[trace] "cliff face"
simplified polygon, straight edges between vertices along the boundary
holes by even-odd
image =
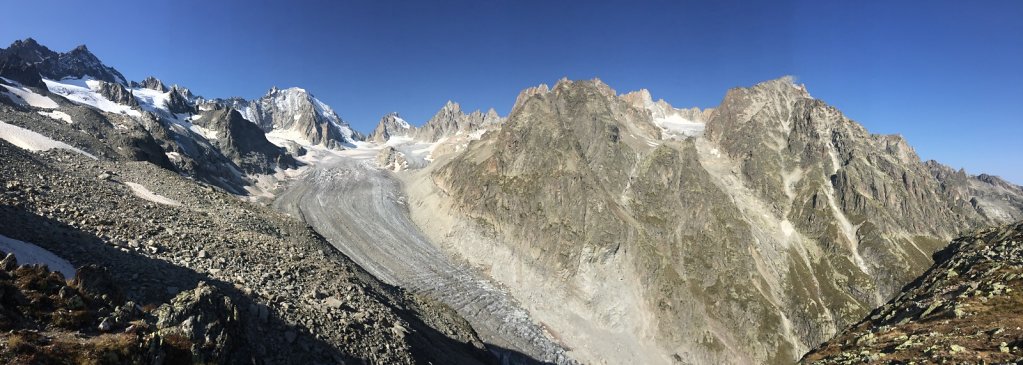
[[[451,198],[453,210],[499,238],[529,272],[556,279],[567,288],[565,299],[586,302],[578,312],[597,328],[618,328],[643,341],[658,343],[662,362],[753,362],[788,363],[883,302],[932,263],[929,255],[960,230],[1000,220],[964,200],[950,199],[932,173],[901,137],[873,135],[787,78],[729,91],[719,107],[709,111],[672,109],[636,94],[621,96],[600,81],[561,81],[554,88],[539,87],[523,91],[505,124],[436,168],[431,179]],[[638,323],[623,327],[620,322],[629,315],[604,311],[614,299],[589,297],[586,290],[597,277],[593,265],[617,272],[641,293],[612,293],[635,296],[642,302]],[[664,121],[673,114],[700,128],[700,133],[666,133]],[[570,347],[587,345],[581,337],[565,339]],[[1019,206],[1004,208],[1018,213]]]

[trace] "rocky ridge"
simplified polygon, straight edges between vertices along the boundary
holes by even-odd
[[[95,55],[91,53],[85,45],[81,45],[68,52],[55,52],[37,42],[31,38],[16,41],[6,49],[0,49],[0,62],[14,56],[18,57],[22,62],[33,65],[43,77],[55,80],[60,80],[64,78],[82,78],[86,76],[91,76],[99,80],[127,85],[126,78],[116,70],[103,64]]]
[[[949,246],[935,254],[935,264],[921,276],[909,284],[892,300],[873,311],[862,321],[853,325],[806,355],[800,362],[808,364],[901,363],[923,362],[946,363],[1023,363],[1023,332],[1020,328],[1023,317],[1023,222],[1010,225],[978,230],[951,241]]]
[[[492,108],[485,112],[478,110],[465,114],[458,103],[448,101],[433,117],[420,127],[412,127],[395,113],[385,115],[371,134],[367,138],[367,140],[383,143],[393,137],[407,137],[417,141],[429,143],[436,142],[462,134],[469,134],[499,124],[504,120]]]

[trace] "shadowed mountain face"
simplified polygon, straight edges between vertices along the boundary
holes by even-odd
[[[624,98],[599,81],[561,81],[552,89],[541,87],[523,91],[506,123],[433,172],[433,180],[451,198],[455,210],[496,235],[525,269],[562,282],[565,301],[582,303],[577,311],[597,327],[622,331],[658,345],[663,363],[754,362],[789,363],[886,300],[931,264],[930,255],[961,229],[1002,221],[1021,211],[1018,203],[998,204],[1011,215],[992,214],[977,203],[954,198],[901,137],[875,135],[785,78],[729,91],[718,108],[697,115],[706,122],[704,136],[670,141],[656,112],[633,97]],[[592,293],[596,267],[619,271],[626,287],[640,288],[638,293]],[[640,315],[624,315],[611,310],[613,302],[629,296],[638,299]],[[966,175],[967,186],[1002,186]],[[564,339],[569,347],[586,346],[582,337]],[[1011,186],[998,191],[1016,198],[1022,194]]]

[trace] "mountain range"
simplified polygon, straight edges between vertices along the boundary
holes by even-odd
[[[417,127],[393,113],[385,114],[372,132],[362,135],[304,88],[272,88],[260,99],[207,98],[153,77],[131,82],[82,46],[60,54],[28,38],[0,51],[0,174],[7,189],[0,206],[0,237],[51,252],[72,266],[110,271],[107,289],[89,292],[89,278],[53,282],[52,293],[24,283],[39,275],[4,263],[2,278],[14,297],[43,297],[82,318],[71,322],[39,315],[39,301],[14,301],[0,326],[25,344],[25,350],[0,350],[0,357],[13,362],[86,355],[116,333],[126,363],[183,353],[211,362],[528,363],[634,363],[657,364],[758,363],[883,360],[887,344],[906,336],[914,352],[894,359],[946,354],[919,348],[905,322],[959,307],[931,300],[937,285],[919,286],[941,273],[944,287],[978,287],[956,281],[966,277],[990,287],[962,264],[946,275],[951,240],[958,256],[976,256],[965,234],[1010,248],[1019,243],[983,229],[1023,220],[1023,188],[988,174],[975,175],[920,158],[902,136],[873,134],[787,77],[728,90],[716,108],[677,108],[643,90],[621,94],[600,80],[563,80],[522,90],[507,117],[492,110],[467,112],[450,100],[430,119]],[[28,330],[78,335],[58,353]],[[1019,359],[1018,332],[996,336],[1007,344],[990,359]],[[955,359],[986,348],[950,338],[934,346],[957,345]],[[1012,254],[985,255],[991,266],[1015,265]],[[939,303],[925,315],[899,315],[920,303]],[[24,262],[25,248],[13,251],[12,262]],[[1003,289],[1018,283],[1005,272]],[[139,269],[156,262],[160,274]],[[1015,309],[988,305],[995,314]],[[864,330],[877,337],[863,346]],[[158,276],[180,271],[180,278]]]

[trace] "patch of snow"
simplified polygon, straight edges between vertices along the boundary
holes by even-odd
[[[98,87],[100,82],[89,78],[83,79],[64,79],[59,82],[47,79],[43,80],[50,92],[60,95],[74,102],[91,106],[106,112],[118,114],[123,114],[140,117],[141,113],[126,105],[121,105],[107,99],[92,89]]]
[[[398,116],[394,116],[395,121],[401,128],[406,129],[411,129],[412,127],[409,123],[402,118]]]
[[[218,139],[218,132],[193,124],[189,126],[189,129],[195,133],[200,135],[208,140],[213,140]]]
[[[45,265],[49,270],[62,273],[67,281],[75,277],[76,271],[73,265],[68,261],[34,244],[14,239],[0,235],[0,251],[7,253],[14,253],[19,264],[38,264]]]
[[[32,90],[22,86],[16,82],[4,78],[5,81],[20,86],[0,85],[7,90],[7,95],[12,97],[10,98],[21,105],[28,105],[39,108],[48,109],[53,109],[58,108],[58,104],[48,97],[37,93]]]
[[[488,133],[486,129],[480,129],[474,131],[469,134],[468,139],[471,140],[480,140],[484,134]]]
[[[176,152],[166,152],[165,155],[172,161],[176,161],[174,162],[181,161],[182,157],[180,153]]]
[[[73,125],[74,122],[71,117],[71,116],[64,112],[56,110],[52,111],[38,111],[38,114],[49,117],[56,120],[60,120]]]
[[[305,147],[313,145],[313,143],[303,134],[297,131],[288,129],[274,129],[267,133],[266,134],[266,138],[272,143],[281,147],[286,147],[285,141],[293,141]]]
[[[701,122],[692,121],[685,118],[678,114],[670,114],[663,117],[653,119],[654,124],[661,128],[663,134],[668,138],[678,138],[693,137],[702,135],[705,129],[705,124]]]
[[[137,100],[141,108],[150,112],[167,111],[167,104],[170,98],[170,92],[172,91],[163,92],[146,88],[135,88],[130,90]]]
[[[794,232],[794,228],[792,224],[789,220],[786,219],[781,222],[780,227],[782,232],[786,237],[790,237]]]
[[[181,203],[157,194],[151,191],[143,185],[131,182],[124,182],[125,185],[131,188],[134,194],[138,197],[155,203],[173,206],[180,206]]]
[[[93,159],[98,159],[97,157],[82,150],[62,142],[58,141],[36,132],[0,121],[0,138],[1,138],[23,149],[31,151],[44,151],[57,148],[70,150],[84,155]]]

